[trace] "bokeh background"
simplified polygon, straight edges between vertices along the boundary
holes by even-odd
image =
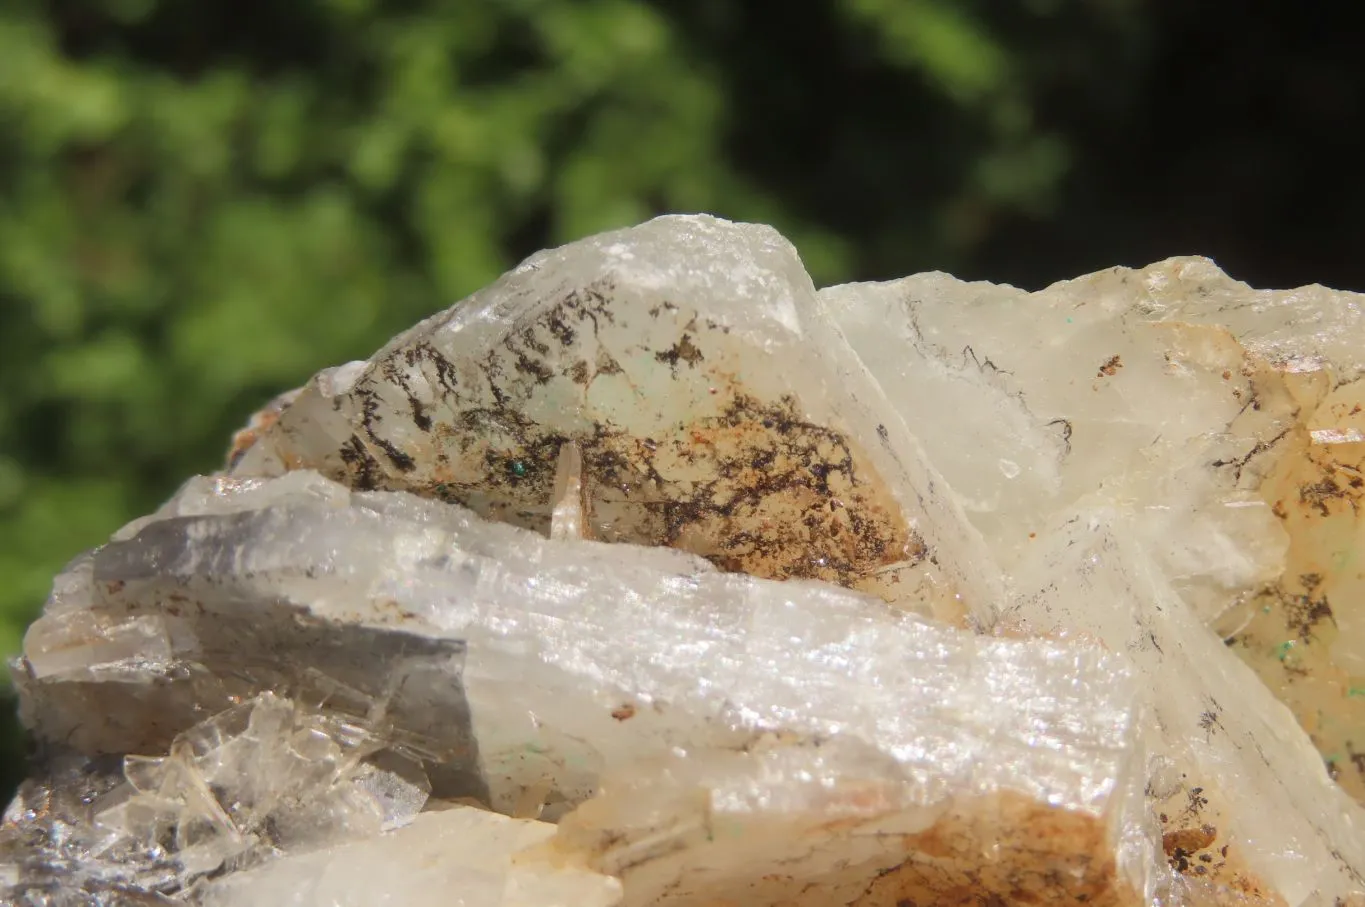
[[[218,467],[229,435],[259,404],[325,366],[368,355],[393,333],[477,288],[533,250],[670,211],[700,211],[775,224],[797,244],[818,284],[935,269],[1032,288],[1114,264],[1141,265],[1174,254],[1209,254],[1238,279],[1272,288],[1312,282],[1365,291],[1364,79],[1351,4],[1241,0],[354,0],[0,0],[0,652],[13,653],[61,564],[166,496],[186,475]],[[22,743],[9,702],[0,701],[0,798],[22,770]]]

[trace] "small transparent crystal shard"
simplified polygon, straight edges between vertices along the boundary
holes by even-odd
[[[430,796],[431,784],[420,763],[393,751],[383,751],[358,769],[352,783],[356,788],[371,797],[380,810],[383,830],[391,830],[407,824],[420,812]]]
[[[166,757],[126,756],[122,770],[128,784],[113,790],[92,807],[93,825],[115,833],[114,841],[125,850],[142,854],[141,863],[174,866],[176,885],[182,889],[205,875],[256,863],[270,855],[369,837],[411,821],[425,803],[431,788],[419,763],[395,753],[372,753],[365,762],[342,741],[327,736],[328,723],[273,694],[266,693],[213,717],[176,736]]]
[[[586,532],[585,509],[585,494],[583,484],[583,466],[581,453],[577,444],[573,442],[567,442],[561,446],[556,467],[553,508],[551,514],[550,537],[557,539],[584,538]]]

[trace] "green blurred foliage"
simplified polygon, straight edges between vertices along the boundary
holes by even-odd
[[[1008,5],[956,0],[858,0],[811,3],[797,17],[784,4],[767,11],[723,0],[647,3],[636,0],[253,0],[8,0],[0,9],[0,650],[12,654],[61,563],[164,498],[184,476],[217,468],[229,434],[257,405],[323,366],[366,355],[399,329],[467,294],[534,249],[670,211],[705,211],[778,225],[798,246],[819,283],[967,262],[1001,216],[1045,216],[1072,161],[1066,138],[1039,125],[1039,98],[1141,42],[1131,3],[1120,0],[1042,0]],[[1097,91],[1124,92],[1121,67]]]

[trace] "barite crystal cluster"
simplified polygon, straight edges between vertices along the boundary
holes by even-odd
[[[41,756],[0,825],[0,899],[18,904],[469,905],[473,907],[777,905],[883,907],[992,904],[1361,906],[1365,897],[1365,537],[1357,508],[1365,491],[1365,316],[1361,297],[1320,289],[1253,292],[1199,258],[1106,272],[1031,293],[933,274],[815,291],[793,248],[771,228],[673,216],[535,255],[491,286],[395,338],[371,359],[330,369],[275,401],[235,438],[225,472],[189,480],[169,503],[68,565],[27,637],[13,676]]]

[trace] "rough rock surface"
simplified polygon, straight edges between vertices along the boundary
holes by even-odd
[[[1365,621],[1358,502],[1365,484],[1365,318],[1359,297],[1320,289],[1253,292],[1198,258],[1101,273],[1032,294],[933,274],[815,291],[791,246],[770,228],[673,216],[536,255],[483,291],[401,334],[368,361],[332,368],[274,402],[234,439],[226,472],[190,480],[170,502],[65,569],[13,668],[24,715],[44,752],[0,827],[0,899],[21,904],[440,904],[455,891],[469,905],[905,905],[1005,903],[1361,905],[1365,897],[1365,716]]]

